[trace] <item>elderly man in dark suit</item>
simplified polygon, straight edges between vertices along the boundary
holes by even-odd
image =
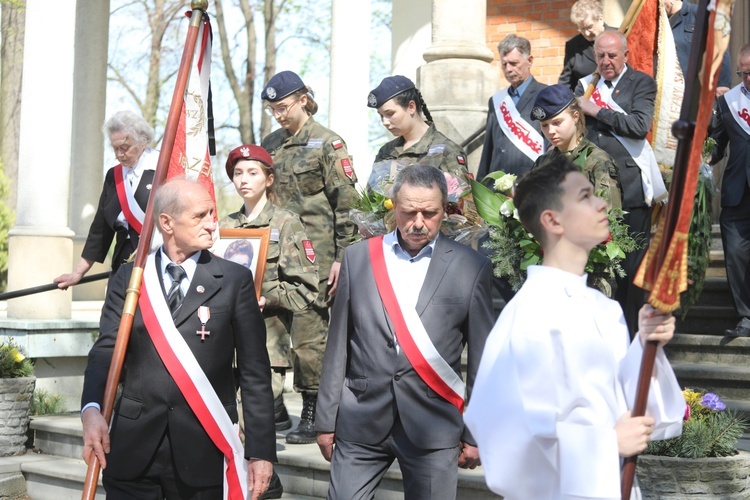
[[[651,206],[653,201],[665,199],[667,193],[652,151],[646,139],[653,119],[657,85],[652,77],[627,65],[628,56],[627,39],[616,30],[605,30],[595,39],[594,50],[600,79],[590,100],[579,97],[579,104],[587,117],[588,139],[612,156],[618,167],[622,188],[622,207],[625,212],[624,223],[630,228],[630,232],[645,243],[644,248],[626,255],[622,264],[627,276],[617,280],[617,290],[614,296],[622,306],[632,335],[637,330],[638,312],[644,301],[644,292],[631,283],[645,251],[650,236]],[[582,96],[591,79],[590,75],[580,80],[575,95]]]
[[[712,159],[716,163],[725,155],[727,144],[730,149],[728,162],[724,171],[721,187],[721,201],[720,226],[725,258],[727,278],[736,309],[741,319],[735,328],[726,331],[726,335],[749,337],[750,333],[750,44],[745,44],[739,51],[737,61],[737,73],[741,80],[739,84],[717,99],[711,135],[717,140],[717,150]]]
[[[470,392],[486,338],[493,325],[490,294],[491,262],[476,252],[439,234],[448,192],[443,174],[436,168],[418,164],[402,170],[396,177],[392,192],[397,229],[391,233],[353,245],[345,250],[324,361],[317,405],[316,429],[322,454],[331,464],[329,499],[348,500],[373,497],[374,491],[396,457],[403,473],[405,498],[455,499],[457,482],[457,466],[473,468],[479,463],[475,443],[463,424],[462,410]],[[466,384],[462,380],[461,355],[466,345],[468,357]]]
[[[110,432],[100,411],[107,375],[133,264],[124,264],[112,280],[102,312],[100,334],[90,352],[85,375],[82,403],[84,458],[88,463],[95,454],[104,469],[103,482],[108,498],[166,498],[221,499],[224,480],[231,494],[248,487],[256,499],[267,489],[276,457],[273,404],[264,322],[255,297],[252,273],[242,266],[213,256],[208,250],[216,227],[213,199],[202,186],[182,178],[167,182],[155,193],[154,214],[165,244],[149,256],[143,271],[143,283],[126,356],[122,392],[115,409]],[[237,415],[235,377],[232,364],[236,355],[246,433],[244,451],[236,429]]]
[[[530,114],[538,91],[547,86],[535,80],[531,73],[533,59],[530,42],[524,38],[512,34],[505,37],[498,45],[502,71],[510,86],[502,89],[490,98],[486,129],[482,154],[476,177],[481,180],[489,173],[500,170],[504,172],[519,175],[531,169],[534,162],[545,150],[545,144],[538,121],[531,121]]]

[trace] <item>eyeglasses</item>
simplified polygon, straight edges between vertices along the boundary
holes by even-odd
[[[264,109],[265,113],[269,116],[286,116],[291,108],[300,100],[298,99],[287,105],[281,106],[275,108],[267,105]]]
[[[750,71],[736,71],[736,75],[742,79],[746,78],[750,76]]]

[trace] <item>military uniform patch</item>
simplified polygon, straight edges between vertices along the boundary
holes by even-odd
[[[429,156],[437,154],[441,154],[444,152],[445,148],[445,144],[435,144],[431,146],[430,146],[428,150],[427,156]]]
[[[305,144],[305,148],[312,149],[318,149],[322,148],[323,144],[323,139],[317,138],[319,139],[309,139],[306,145]]]
[[[337,139],[333,141],[332,142],[332,146],[334,149],[335,150],[341,149],[343,147],[343,143],[341,140]]]
[[[313,245],[311,240],[303,240],[302,243],[305,251],[305,255],[308,260],[312,263],[315,263],[316,259],[316,256],[314,250]]]
[[[354,175],[354,172],[349,159],[348,158],[344,158],[342,159],[341,160],[341,165],[343,170],[345,174],[349,179],[353,179]]]
[[[457,155],[457,162],[461,165],[466,165],[466,161],[464,156],[462,155]]]

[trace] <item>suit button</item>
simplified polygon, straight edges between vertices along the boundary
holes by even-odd
[[[394,347],[394,343],[392,341],[388,341],[387,343],[387,347],[389,348],[393,348]]]
[[[397,375],[394,376],[394,380],[397,381],[399,381],[401,378],[401,376],[397,374]]]
[[[175,408],[174,405],[170,404],[169,406],[168,404],[168,410],[170,411],[174,411]]]

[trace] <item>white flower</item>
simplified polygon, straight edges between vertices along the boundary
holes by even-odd
[[[496,180],[494,186],[494,190],[504,193],[509,193],[512,189],[518,176],[511,174],[505,174],[505,175]]]
[[[515,208],[512,199],[508,199],[500,206],[500,213],[505,217],[514,217]]]

